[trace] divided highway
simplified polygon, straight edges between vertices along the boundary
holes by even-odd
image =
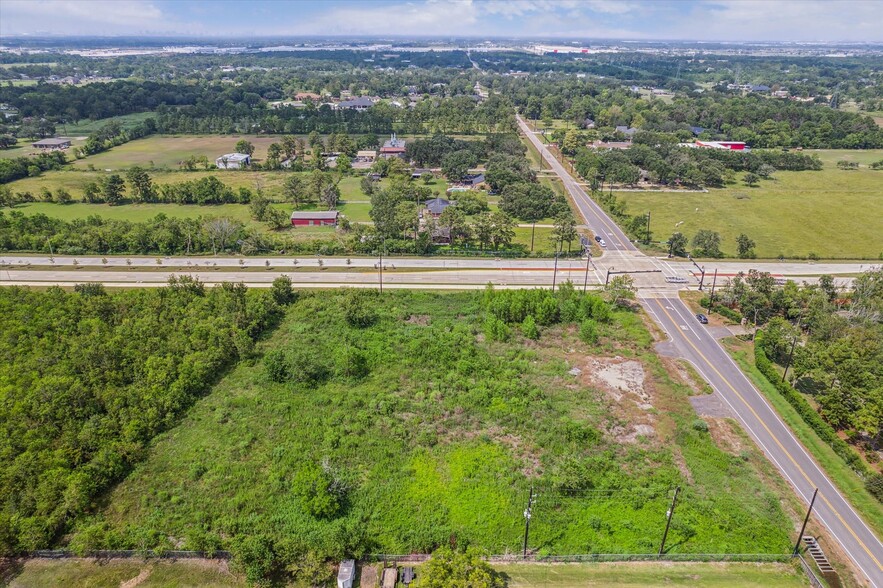
[[[814,517],[827,529],[872,587],[883,588],[883,543],[860,517],[764,398],[710,333],[695,318],[690,310],[677,295],[660,293],[641,295],[642,303],[649,313],[665,331],[682,357],[694,365],[698,372],[705,378],[770,460],[790,483],[798,495],[808,506],[814,487],[820,491],[814,507]],[[523,132],[561,178],[591,228],[615,238],[607,240],[610,248],[632,251],[665,270],[665,263],[642,255],[598,205],[593,202],[559,162],[555,160],[520,117],[519,124]]]

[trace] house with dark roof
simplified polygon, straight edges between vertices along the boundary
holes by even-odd
[[[434,198],[426,201],[425,208],[431,216],[436,218],[440,216],[446,208],[447,208],[453,204],[449,200],[442,198]]]
[[[475,187],[484,182],[485,178],[484,173],[477,173],[464,175],[460,183],[471,187]]]
[[[702,127],[695,126],[691,126],[690,129],[691,133],[695,136],[697,136],[706,130]]]
[[[342,101],[336,104],[336,110],[342,110],[344,109],[361,111],[366,110],[374,106],[374,101],[366,97],[359,97],[353,99]]]
[[[616,126],[616,131],[625,135],[630,138],[639,130],[637,128],[633,128],[620,125],[622,126]]]
[[[749,85],[748,89],[752,92],[769,92],[771,89],[771,87],[764,85]]]
[[[32,143],[32,147],[44,150],[48,150],[65,149],[71,147],[71,140],[62,138],[46,138]]]

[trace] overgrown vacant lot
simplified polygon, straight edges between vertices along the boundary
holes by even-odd
[[[707,193],[654,193],[622,192],[617,194],[627,205],[627,213],[635,215],[651,212],[651,227],[655,241],[665,241],[676,230],[691,238],[700,228],[720,232],[723,252],[729,255],[736,255],[736,237],[743,232],[756,242],[757,257],[804,256],[814,253],[822,257],[877,259],[883,252],[883,171],[869,169],[867,164],[883,159],[883,150],[850,151],[846,150],[817,151],[824,164],[822,171],[776,172],[773,180],[761,180],[757,187],[748,187],[741,183],[721,189],[712,189]],[[841,170],[836,167],[837,161],[854,161],[862,166],[856,170]]]
[[[544,553],[656,552],[672,490],[678,484],[683,490],[667,546],[674,552],[784,553],[792,526],[751,465],[746,448],[739,455],[721,450],[686,400],[692,389],[669,376],[652,350],[652,340],[638,313],[611,309],[597,297],[584,298],[567,287],[554,298],[538,291],[485,293],[345,292],[302,293],[274,334],[257,347],[260,358],[242,363],[191,409],[181,425],[160,436],[147,457],[104,501],[94,518],[81,519],[72,541],[79,546],[181,546],[198,549],[229,547],[258,573],[313,553],[322,558],[347,554],[424,552],[453,541],[499,552],[520,550],[524,510],[530,485],[539,492],[533,513],[530,548]],[[516,324],[528,313],[535,313],[541,335],[537,342],[522,337]]]

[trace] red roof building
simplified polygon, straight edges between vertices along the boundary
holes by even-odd
[[[336,226],[338,222],[339,211],[333,210],[329,211],[308,211],[302,212],[296,211],[291,214],[291,223],[293,227],[304,226]]]
[[[748,149],[745,142],[735,141],[696,141],[696,145],[700,147],[722,149],[735,150],[739,151]]]

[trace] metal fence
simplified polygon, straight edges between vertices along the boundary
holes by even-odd
[[[803,555],[798,555],[799,560],[801,567],[806,574],[809,580],[810,584],[813,588],[826,588],[826,585],[820,581],[813,571],[811,567],[808,563],[802,556]]]
[[[484,557],[487,561],[495,563],[564,563],[568,562],[577,563],[590,563],[646,561],[693,562],[734,562],[757,563],[783,563],[789,561],[793,556],[789,554],[684,554],[671,553],[660,555],[653,553],[644,554],[611,554],[529,555],[509,554],[491,555]],[[361,561],[414,562],[428,561],[430,554],[366,554]]]
[[[230,559],[233,555],[228,551],[219,550],[214,552],[179,550],[92,550],[81,553],[76,553],[70,550],[37,550],[24,553],[24,557],[31,558],[63,559],[65,558],[84,557],[101,559],[122,558],[152,558],[175,559]]]

